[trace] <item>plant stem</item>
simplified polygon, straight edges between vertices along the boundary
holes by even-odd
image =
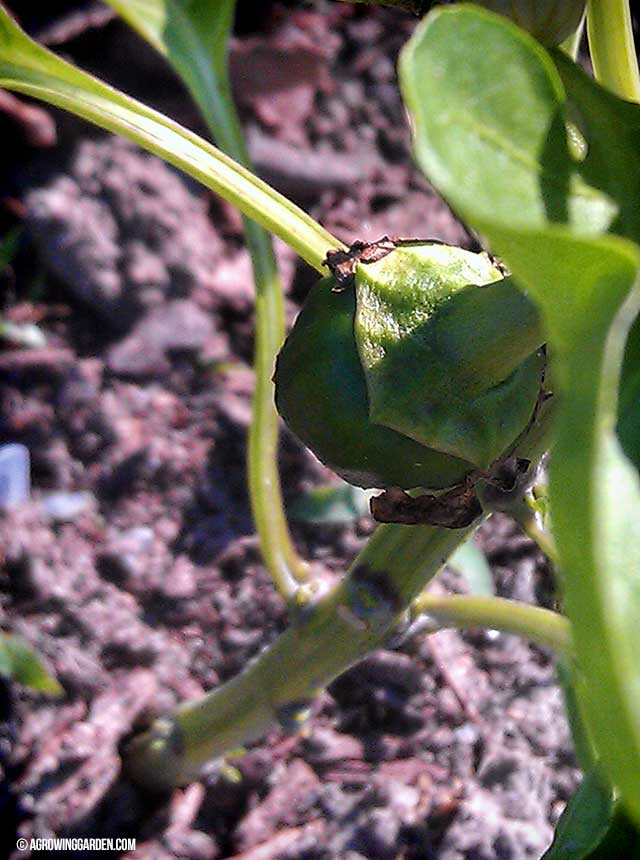
[[[248,473],[249,491],[254,519],[264,560],[279,593],[288,601],[292,599],[299,584],[308,578],[309,567],[296,553],[287,525],[277,464],[278,418],[275,410],[272,377],[276,356],[284,339],[284,304],[271,237],[262,228],[244,216],[245,239],[252,261],[256,294],[254,363],[255,387],[248,445]],[[160,26],[153,27],[151,18],[143,16],[141,7],[126,0],[107,0],[125,19],[170,62],[189,90],[207,124],[214,139],[223,151],[245,167],[252,168],[231,91],[228,68],[228,42],[235,11],[235,0],[221,0],[216,7],[209,7],[204,23],[213,24],[214,44],[209,44],[202,27],[198,28],[186,9],[178,2],[156,4],[166,15]]]
[[[132,741],[125,753],[127,772],[137,781],[155,790],[162,790],[194,778],[205,762],[262,735],[276,719],[288,730],[295,729],[307,705],[320,689],[384,641],[406,614],[410,603],[442,566],[454,549],[465,540],[474,528],[455,530],[393,525],[379,527],[341,582],[323,597],[301,608],[291,627],[247,666],[240,675],[198,700],[181,706],[171,718],[158,720],[147,732]]]
[[[239,209],[242,213],[282,239],[308,263],[322,273],[327,273],[323,265],[327,250],[345,246],[293,203],[211,144],[159,113],[74,67],[28,37],[0,4],[0,86],[20,92],[69,111],[103,128],[126,137],[192,176]]]
[[[439,627],[474,628],[480,627],[521,635],[540,645],[550,648],[564,657],[571,654],[571,634],[569,621],[559,613],[546,609],[503,598],[460,595],[447,595],[443,596],[425,593],[414,602],[411,615],[427,614]]]
[[[276,587],[285,599],[291,600],[299,583],[308,579],[309,567],[296,553],[289,531],[285,514],[278,468],[278,416],[274,406],[274,387],[272,379],[276,357],[284,339],[285,330],[283,297],[271,238],[264,229],[244,216],[244,228],[247,245],[252,261],[256,291],[254,369],[256,379],[248,444],[248,468],[249,490],[253,514],[263,556]],[[223,150],[249,168],[249,156],[232,98],[227,63],[218,69],[218,88],[205,100],[199,99],[199,105],[213,134],[217,136]]]
[[[585,25],[585,17],[584,14],[575,32],[564,41],[560,47],[563,51],[575,61],[577,60]]]
[[[587,10],[587,29],[592,62],[596,79],[623,99],[640,102],[640,78],[634,42],[628,0],[589,0]]]
[[[533,511],[530,511],[530,515],[524,515],[521,517],[515,517],[516,521],[526,535],[535,542],[541,551],[549,560],[554,566],[558,564],[557,551],[552,535],[540,526]]]

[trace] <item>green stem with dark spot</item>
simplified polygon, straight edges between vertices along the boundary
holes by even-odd
[[[290,628],[248,665],[241,674],[202,698],[180,706],[172,717],[158,720],[147,732],[135,738],[125,752],[127,773],[135,780],[155,790],[167,789],[195,778],[204,763],[263,735],[277,719],[288,729],[295,728],[297,717],[316,694],[337,676],[381,644],[405,617],[410,603],[442,566],[450,554],[468,537],[474,527],[458,530],[393,525],[379,527],[340,583],[324,596],[301,607]]]

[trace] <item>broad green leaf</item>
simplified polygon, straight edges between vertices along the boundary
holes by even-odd
[[[491,596],[495,594],[494,582],[492,572],[485,555],[471,536],[454,553],[447,561],[448,565],[456,570],[464,577],[472,594],[482,596]]]
[[[640,820],[640,518],[640,489],[637,471],[623,453],[615,433],[617,395],[623,349],[639,301],[636,287],[640,250],[637,245],[610,232],[638,239],[636,178],[640,169],[634,142],[640,109],[607,95],[558,55],[556,64],[538,43],[499,17],[467,5],[435,11],[420,28],[401,59],[403,94],[415,122],[416,156],[423,169],[462,217],[486,236],[542,310],[553,357],[552,376],[558,392],[556,431],[550,490],[554,527],[579,666],[584,682],[579,685],[583,711],[603,761],[630,810]],[[589,149],[586,159],[575,158],[567,143],[565,119],[568,110],[577,123]],[[594,121],[606,100],[606,122]]]
[[[20,637],[0,632],[0,674],[37,691],[54,695],[61,695],[63,691],[57,680],[51,676],[38,656],[28,643]]]
[[[215,147],[164,116],[70,65],[30,39],[17,25],[4,8],[0,5],[0,86],[24,93],[74,113],[105,129],[123,135],[192,176],[236,206],[247,216],[285,240],[308,262],[320,271],[327,250],[336,246],[336,240],[296,206]]]
[[[371,492],[344,482],[345,484],[317,487],[296,498],[289,509],[289,515],[292,520],[311,524],[328,525],[344,524],[369,515],[369,500],[371,496]]]
[[[405,51],[401,66],[404,97],[416,126],[415,148],[419,164],[440,190],[458,187],[458,193],[473,201],[479,216],[517,228],[545,227],[549,222],[572,223],[583,232],[597,234],[607,229],[619,210],[607,194],[589,186],[581,177],[579,163],[572,158],[568,148],[563,114],[564,90],[554,64],[543,48],[526,34],[494,14],[461,3],[454,8],[432,11]],[[448,36],[437,53],[430,48],[436,33]],[[499,41],[489,35],[498,27],[510,36]],[[455,41],[448,32],[459,23],[462,37]],[[451,203],[460,208],[452,195]]]

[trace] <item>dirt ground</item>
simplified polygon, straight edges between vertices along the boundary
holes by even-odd
[[[0,114],[0,138],[8,144],[0,178],[0,232],[21,224],[20,250],[0,285],[4,318],[37,324],[47,342],[29,349],[0,345],[0,440],[25,443],[31,451],[33,486],[30,502],[0,516],[0,628],[19,633],[34,645],[65,688],[57,702],[0,680],[0,856],[16,857],[16,836],[130,836],[138,840],[135,858],[209,860],[522,860],[540,857],[578,778],[551,655],[514,637],[488,632],[417,635],[368,657],[318,697],[304,733],[292,736],[277,727],[227,767],[214,762],[199,782],[160,799],[144,795],[121,777],[117,746],[136,724],[233,676],[286,625],[285,611],[261,563],[245,490],[245,443],[252,388],[252,284],[236,212],[149,155],[49,109],[18,118]],[[317,0],[312,3],[243,3],[231,59],[237,96],[257,170],[346,241],[387,234],[438,238],[473,248],[476,244],[410,163],[407,125],[396,86],[395,57],[416,23],[400,13]],[[184,90],[155,54],[97,4],[32,4],[12,2],[27,27],[67,57],[204,133]],[[536,548],[506,519],[494,518],[478,535],[493,568],[498,593],[545,605],[553,599],[550,572]],[[339,577],[373,528],[364,518],[348,526],[293,526],[297,546],[319,568]],[[280,458],[286,500],[333,476],[284,432]],[[291,321],[315,277],[280,242],[276,246]],[[464,589],[462,580],[445,571],[439,587]]]

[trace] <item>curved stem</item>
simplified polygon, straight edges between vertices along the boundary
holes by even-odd
[[[451,595],[441,596],[427,593],[420,596],[414,603],[412,609],[413,616],[425,614],[434,621],[438,628],[453,627],[465,629],[474,628],[494,629],[523,636],[540,645],[550,648],[560,655],[567,656],[571,655],[571,631],[569,622],[564,616],[550,610],[503,598],[459,595]]]
[[[529,511],[523,511],[521,516],[514,516],[514,518],[525,534],[536,543],[538,547],[553,565],[557,565],[558,560],[557,551],[553,537],[548,531],[540,526],[537,520],[534,512],[529,509]]]
[[[589,0],[587,10],[587,29],[592,62],[596,79],[623,99],[640,102],[640,78],[634,42],[628,0]]]
[[[28,37],[18,26],[4,8],[0,5],[0,86],[23,93],[57,106],[88,120],[98,126],[126,137],[192,176],[239,209],[242,213],[285,241],[306,261],[320,272],[326,273],[323,264],[327,250],[345,246],[298,207],[248,170],[204,140],[166,117],[74,67]]]
[[[248,446],[248,469],[249,491],[254,519],[264,560],[277,588],[285,599],[291,600],[299,583],[308,579],[309,567],[296,553],[288,528],[282,496],[277,457],[278,447],[278,416],[274,406],[274,385],[272,380],[276,357],[284,339],[284,302],[271,238],[264,229],[245,217],[244,222],[245,237],[252,261],[256,291],[254,369],[256,379]],[[218,98],[198,99],[199,104],[213,134],[219,129],[218,138],[223,149],[246,166],[250,166],[249,156],[232,98],[227,65],[218,70]]]
[[[279,592],[287,601],[291,600],[299,584],[308,578],[309,566],[296,554],[286,521],[277,462],[278,432],[278,417],[275,410],[272,378],[276,356],[284,339],[284,303],[271,239],[264,229],[245,217],[244,228],[247,247],[251,257],[256,291],[254,365],[255,387],[248,445],[248,481],[252,510],[264,561]],[[221,0],[213,7],[207,0],[187,7],[174,0],[156,0],[151,7],[157,14],[151,16],[148,3],[141,4],[128,0],[107,0],[130,25],[168,60],[186,85],[220,148],[245,167],[250,168],[250,161],[231,91],[227,59],[229,38],[235,11],[235,0]]]

